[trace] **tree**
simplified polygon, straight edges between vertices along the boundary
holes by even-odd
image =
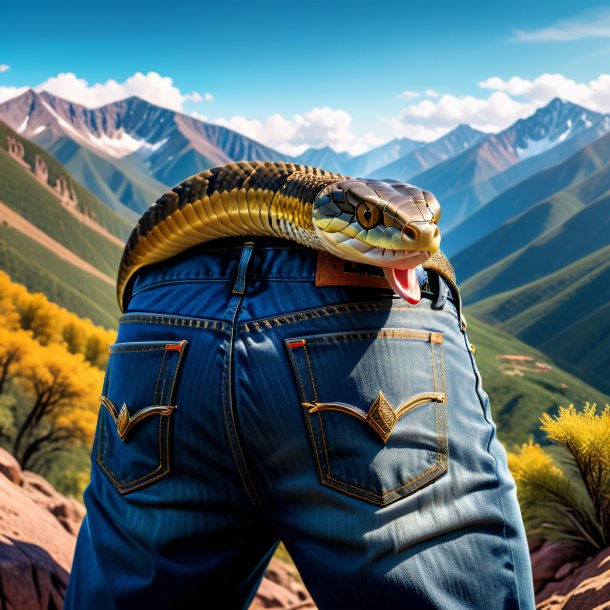
[[[63,345],[52,344],[33,349],[22,358],[18,373],[20,383],[33,399],[15,418],[16,430],[12,452],[24,469],[28,468],[34,458],[56,452],[80,442],[90,442],[94,431],[97,399],[103,380],[103,372],[87,363],[81,354],[71,354]]]
[[[0,325],[0,396],[4,392],[7,384],[15,375],[18,370],[18,366],[23,358],[36,344],[29,333],[20,330],[16,331],[7,330]]]

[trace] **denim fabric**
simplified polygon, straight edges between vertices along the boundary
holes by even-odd
[[[106,371],[92,457],[91,480],[84,497],[88,513],[80,530],[65,605],[66,610],[247,609],[279,540],[283,541],[320,609],[534,609],[534,600],[529,555],[514,485],[468,340],[451,297],[440,310],[432,298],[411,306],[385,289],[348,286],[315,287],[316,252],[286,241],[254,239],[251,247],[235,239],[196,247],[168,261],[142,268],[136,276]]]

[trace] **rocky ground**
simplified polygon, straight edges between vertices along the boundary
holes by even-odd
[[[540,541],[531,541],[530,548],[537,606],[537,610],[603,610],[610,609],[610,548],[604,549],[597,554],[579,561],[574,561],[572,552],[565,545],[558,543],[551,544]]]
[[[69,574],[77,533],[84,514],[82,505],[61,495],[43,478],[36,474],[22,470],[10,454],[0,448],[0,610],[45,610],[61,608]],[[564,545],[531,541],[530,546],[538,610],[610,610],[610,548],[583,561],[574,561],[572,554]],[[292,609],[316,609],[293,566],[273,558],[250,610],[261,610],[269,608]]]
[[[81,504],[60,494],[42,477],[32,472],[22,471],[14,458],[7,452],[0,448],[0,610],[54,610],[62,607],[78,530],[85,511]],[[269,608],[294,609],[309,609],[316,608],[293,567],[274,558],[269,567],[250,610],[260,610]]]

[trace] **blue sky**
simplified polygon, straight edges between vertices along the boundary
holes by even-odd
[[[356,152],[395,136],[433,139],[463,121],[488,131],[500,129],[559,94],[599,110],[609,111],[610,83],[599,76],[610,73],[610,8],[583,0],[515,0],[509,3],[438,1],[366,2],[321,1],[281,2],[110,2],[101,4],[32,2],[4,4],[4,27],[0,48],[0,100],[16,94],[24,87],[45,85],[55,93],[91,106],[134,92],[164,105],[236,128],[289,152],[311,145],[329,144]]]

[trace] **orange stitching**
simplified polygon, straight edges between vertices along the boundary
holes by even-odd
[[[427,482],[421,479],[433,480],[447,471],[448,457],[448,449],[439,429],[439,408],[447,409],[445,403],[434,402],[437,449],[437,457],[436,464],[414,478],[380,495],[372,491],[339,480],[332,476],[324,425],[321,413],[317,412],[321,435],[326,467],[329,474],[324,475],[318,451],[313,451],[320,481],[328,487],[339,490],[360,499],[366,499],[383,506],[387,503],[375,501],[374,498],[382,499],[408,488],[418,489]],[[434,392],[437,388],[437,373],[435,361],[434,346],[440,344],[443,373],[443,388],[446,389],[444,366],[444,344],[430,341],[433,333],[422,331],[416,331],[410,338],[415,339],[419,338],[416,333],[421,332],[426,336],[426,340],[430,342],[431,361]],[[317,402],[317,391],[310,358],[305,344],[304,350],[314,393],[314,402]],[[310,417],[314,414],[307,413],[305,416],[310,439],[313,443],[314,448],[318,447]],[[355,333],[351,335],[336,336],[332,339],[349,339],[367,337],[367,333]],[[306,395],[300,376],[298,363],[294,368],[303,399]],[[392,333],[389,333],[381,338],[392,338]],[[368,334],[368,336],[378,336],[378,332]],[[351,493],[348,489],[353,489],[360,493]],[[430,473],[437,473],[436,477],[430,477]],[[415,485],[418,481],[422,481],[420,485]],[[407,331],[409,329],[392,329]],[[312,343],[312,338],[307,340]],[[292,354],[290,359],[294,361]],[[324,337],[318,340],[323,341]]]
[[[100,426],[100,436],[98,444],[98,454],[96,462],[108,476],[116,488],[121,494],[141,488],[161,478],[170,472],[170,454],[169,433],[171,422],[171,415],[176,409],[175,405],[168,413],[159,412],[158,444],[159,465],[152,471],[147,474],[128,482],[119,482],[116,476],[104,461],[108,448],[108,434],[103,417]],[[157,390],[167,351],[166,346],[159,346],[159,348],[126,350],[122,353],[142,351],[150,351],[161,348],[165,349],[157,381],[153,403],[157,403]],[[178,371],[184,351],[180,349],[177,362],[175,366],[172,385],[167,402],[171,402],[171,397],[173,393]],[[162,435],[163,417],[167,417],[166,436],[166,450],[163,454],[163,440]],[[110,400],[101,397],[103,405],[110,409],[105,400],[116,410],[116,408]],[[167,367],[162,392],[169,374],[169,367]],[[179,343],[181,348],[186,344],[188,340],[183,340]],[[156,405],[152,406],[170,407],[171,405]],[[102,443],[105,450],[100,454]],[[132,486],[135,483],[142,481],[140,485]],[[149,477],[162,470],[157,476]],[[107,438],[103,442],[103,435]],[[135,422],[131,421],[130,427]]]
[[[350,303],[334,306],[330,306],[302,312],[296,312],[257,320],[257,322],[265,324],[270,323],[280,326],[307,320],[318,317],[333,315],[338,315],[346,313],[369,311],[382,311],[386,310],[397,311],[408,311],[419,314],[429,314],[429,310],[419,310],[415,308],[401,307],[393,307],[391,302],[387,304],[375,302],[368,302],[364,304]],[[452,314],[445,311],[439,311],[434,314],[452,317],[456,317]],[[252,330],[250,326],[251,323],[242,323],[242,327],[247,333]]]
[[[376,497],[383,498],[389,495],[407,487],[413,483],[417,481],[431,472],[438,469],[438,463],[437,463],[426,471],[415,478],[400,486],[392,489],[385,493],[381,495],[366,489],[350,484],[346,483],[328,475],[327,479],[328,478],[340,484]]]
[[[178,360],[176,364],[175,371],[173,377],[172,383],[167,401],[169,403],[171,403],[177,378],[178,370],[180,366],[183,356],[185,350],[181,350],[178,356]],[[182,342],[185,346],[187,344],[187,340],[183,340]]]
[[[317,412],[318,417],[320,424],[320,429],[321,431],[324,450],[326,465],[328,471],[327,478],[332,478],[331,474],[330,461],[328,455],[326,439],[322,418],[320,412]]]
[[[436,375],[436,371],[434,353],[435,352],[434,345],[431,344],[431,350],[430,348],[431,357],[432,371],[433,391],[437,391]]]
[[[315,434],[311,426],[310,418],[305,413],[304,415],[310,439],[313,443],[313,452],[318,473],[320,480],[323,481],[324,477],[317,449],[317,444],[314,438]],[[302,380],[298,363],[295,362],[295,357],[290,350],[289,356],[295,366],[293,366],[293,370],[296,374],[298,384],[302,399],[307,395],[305,391],[304,385]]]
[[[310,373],[311,380],[312,382],[313,392],[313,396],[314,402],[317,402],[317,390],[314,377],[311,363],[309,355],[306,344],[303,344],[303,347],[307,362]]]
[[[164,368],[165,359],[168,351],[164,349],[163,357],[161,363],[157,378],[155,389],[153,397],[153,402],[156,403],[161,402],[163,397],[158,398],[158,391],[159,381]]]
[[[169,414],[161,414],[159,418],[159,432],[158,436],[159,446],[159,455],[160,463],[155,469],[147,474],[128,482],[119,482],[114,473],[110,469],[108,465],[99,461],[99,460],[104,458],[106,454],[106,450],[105,449],[104,454],[101,459],[98,452],[98,464],[109,476],[117,488],[121,487],[125,487],[138,482],[142,481],[147,484],[149,480],[143,481],[160,470],[163,466],[162,439],[161,434],[163,417],[167,417],[173,413],[173,409]],[[167,453],[169,453],[169,447],[168,445]],[[169,424],[168,429],[169,431]]]

